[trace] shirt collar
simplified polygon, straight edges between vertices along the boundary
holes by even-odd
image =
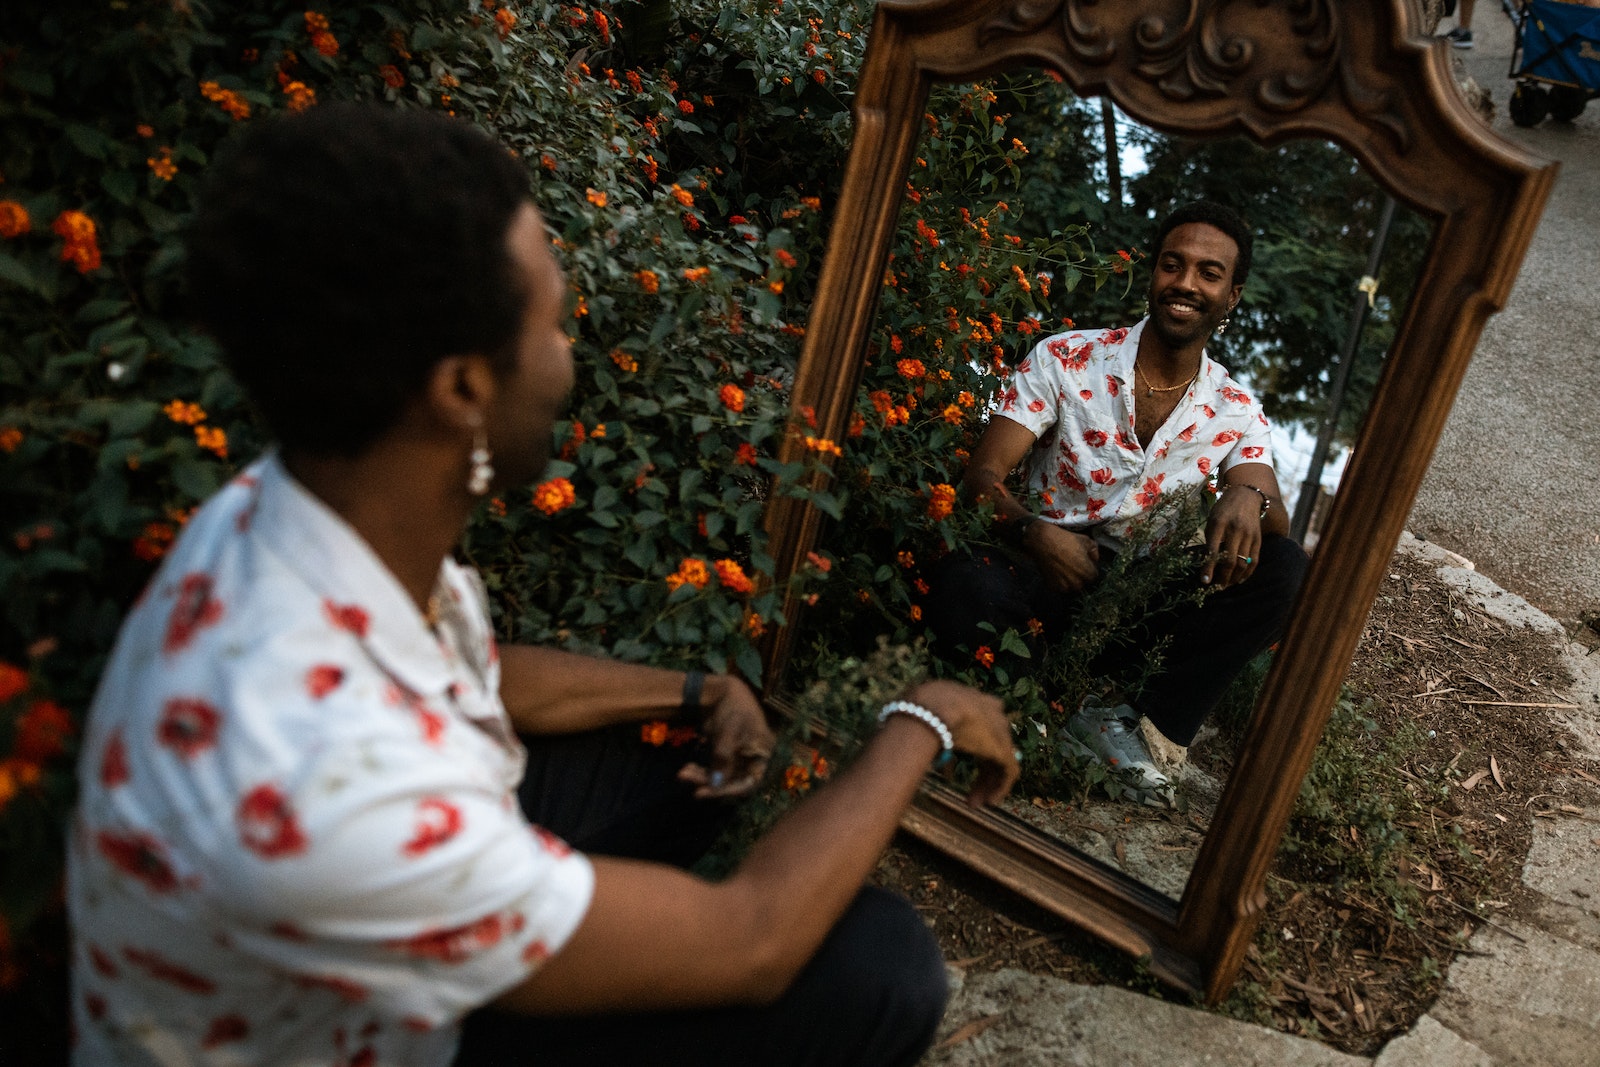
[[[357,607],[362,614],[345,613],[345,624],[386,672],[418,696],[445,692],[452,680],[452,672],[439,643],[403,586],[354,528],[292,477],[274,450],[253,466],[257,495],[248,531],[324,601],[323,610]],[[443,591],[446,581],[442,564],[436,589]]]
[[[1140,337],[1150,317],[1146,316],[1129,329],[1127,335],[1110,361],[1108,373],[1124,385],[1132,384]],[[1206,351],[1202,350],[1200,368],[1192,393],[1195,404],[1210,403],[1219,395],[1219,391],[1227,376],[1226,370],[1210,358]]]
[[[1137,356],[1139,341],[1143,330],[1148,320],[1148,316],[1141,319],[1129,329],[1121,344],[1109,361],[1109,374],[1123,384],[1127,384],[1133,382],[1135,360]]]

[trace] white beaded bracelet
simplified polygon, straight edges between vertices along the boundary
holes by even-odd
[[[902,714],[912,717],[922,722],[935,732],[941,741],[942,750],[939,760],[943,762],[949,759],[953,751],[954,745],[953,735],[948,727],[938,715],[924,706],[905,700],[895,700],[884,705],[878,717],[879,724],[884,723],[891,715]]]

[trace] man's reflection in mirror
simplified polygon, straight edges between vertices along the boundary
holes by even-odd
[[[1153,756],[1140,720],[1172,745],[1185,750],[1240,670],[1277,640],[1304,574],[1307,556],[1288,536],[1289,522],[1272,465],[1269,424],[1259,403],[1204,351],[1213,334],[1225,330],[1249,272],[1254,239],[1240,216],[1224,206],[1202,200],[1177,209],[1156,230],[1146,316],[1134,325],[1074,330],[1041,340],[997,393],[993,413],[965,471],[962,486],[968,507],[988,501],[1004,534],[1000,550],[951,554],[934,575],[925,614],[940,652],[979,648],[1010,628],[1048,643],[1067,634],[1085,595],[1102,582],[1119,553],[1145,553],[1152,525],[1170,521],[1175,497],[1216,494],[1202,525],[1195,524],[1195,562],[1177,582],[1206,596],[1175,596],[1172,607],[1149,616],[1136,635],[1095,660],[1095,670],[1111,680],[1139,674],[1139,661],[1159,647],[1159,668],[1138,683],[1090,693],[1066,722],[1069,746],[1113,769],[1126,794],[1147,801],[1172,800],[1172,759]]]

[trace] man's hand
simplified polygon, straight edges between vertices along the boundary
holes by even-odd
[[[922,683],[907,693],[907,699],[933,711],[951,731],[956,749],[974,757],[978,763],[978,774],[967,800],[973,807],[996,803],[1006,795],[1020,774],[1010,726],[1000,699],[955,682],[940,680]]]
[[[1093,583],[1098,575],[1099,545],[1090,537],[1041,520],[1031,523],[1023,532],[1023,547],[1039,566],[1048,585],[1058,593],[1076,593]]]
[[[730,676],[721,676],[724,683],[722,697],[708,709],[700,729],[710,746],[709,769],[695,763],[686,764],[679,772],[678,779],[696,785],[696,799],[736,798],[750,794],[763,778],[775,741],[764,712],[752,689],[741,680]]]
[[[1259,495],[1242,486],[1222,493],[1209,515],[1207,523],[1207,561],[1201,576],[1202,583],[1224,588],[1247,581],[1257,569],[1262,540]]]

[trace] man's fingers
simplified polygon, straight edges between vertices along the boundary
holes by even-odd
[[[764,767],[734,774],[725,771],[709,770],[699,764],[691,763],[681,768],[677,776],[679,780],[696,787],[694,794],[695,799],[731,799],[745,796],[754,791],[761,779]]]

